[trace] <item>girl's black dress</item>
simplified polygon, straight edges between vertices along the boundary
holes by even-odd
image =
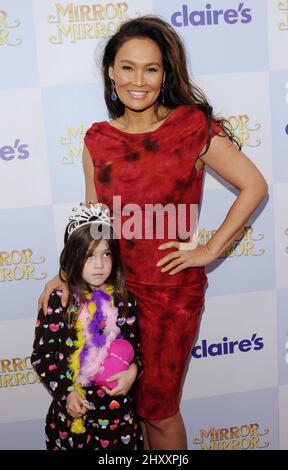
[[[88,411],[85,423],[86,432],[79,434],[71,433],[71,423],[73,419],[66,410],[66,399],[69,393],[69,387],[74,386],[68,365],[68,360],[71,354],[75,350],[73,342],[76,338],[75,330],[68,324],[66,310],[61,305],[61,301],[55,290],[50,296],[49,305],[49,314],[45,317],[42,308],[39,312],[36,324],[35,337],[31,362],[41,380],[53,397],[46,419],[46,446],[48,450],[85,450],[89,449],[96,450],[141,449],[143,444],[140,422],[134,408],[134,401],[132,397],[135,386],[135,382],[127,395],[111,397],[105,393],[98,386],[86,387],[86,396],[89,402],[94,403],[95,411]],[[133,346],[135,353],[134,360],[138,367],[138,378],[141,374],[142,368],[140,357],[137,323],[137,310],[135,298],[129,292],[129,304],[128,315],[124,318],[118,318],[117,324],[121,331],[121,337],[128,340]],[[115,300],[115,307],[119,306]]]

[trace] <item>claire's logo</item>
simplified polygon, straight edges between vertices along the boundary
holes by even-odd
[[[239,23],[246,24],[250,23],[252,20],[251,8],[245,7],[244,2],[240,2],[235,8],[223,9],[217,9],[212,7],[211,3],[207,3],[204,10],[192,10],[191,5],[183,4],[181,11],[174,12],[171,16],[171,22],[175,27],[200,26],[205,26],[220,25],[224,23],[231,25]]]
[[[14,159],[18,159],[22,160],[27,159],[30,155],[28,148],[28,144],[22,144],[20,143],[20,139],[16,139],[13,146],[9,145],[5,145],[1,147],[0,148],[0,159],[4,160],[5,161],[9,161]]]
[[[210,343],[205,339],[201,341],[201,343],[196,345],[192,350],[192,357],[196,359],[205,358],[209,356],[211,357],[234,354],[238,352],[248,352],[252,350],[258,351],[264,348],[263,337],[258,336],[254,332],[251,339],[247,338],[241,340],[231,341],[228,340],[228,337],[223,337],[222,341],[217,343]]]

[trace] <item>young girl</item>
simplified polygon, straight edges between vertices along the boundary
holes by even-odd
[[[61,306],[60,292],[53,291],[49,300],[48,316],[44,316],[42,308],[39,312],[36,324],[35,337],[31,362],[38,375],[53,397],[46,419],[46,445],[48,450],[81,449],[101,450],[122,449],[142,449],[141,425],[134,410],[134,404],[130,389],[142,369],[140,358],[136,314],[136,301],[132,294],[127,293],[124,282],[124,273],[119,257],[118,240],[113,237],[113,229],[110,217],[101,204],[90,205],[89,209],[84,206],[73,209],[74,213],[69,219],[65,234],[65,245],[60,257],[60,273],[65,271],[70,293],[69,305],[66,309]],[[111,376],[103,386],[97,385],[95,377],[103,371],[103,365],[107,359],[112,341],[122,338],[129,341],[134,350],[134,357],[128,368]],[[103,229],[108,229],[108,237],[103,238]],[[121,358],[114,354],[116,360]],[[97,240],[95,236],[96,230],[98,234]]]

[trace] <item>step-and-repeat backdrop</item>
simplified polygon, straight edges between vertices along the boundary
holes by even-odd
[[[0,271],[0,449],[45,449],[44,420],[51,399],[32,369],[30,362],[38,297],[46,282],[56,274],[66,220],[73,204],[84,199],[84,185],[81,157],[85,132],[92,122],[107,119],[99,67],[99,60],[106,40],[126,19],[145,14],[157,14],[171,23],[186,45],[191,76],[206,93],[218,114],[226,117],[242,142],[244,151],[261,170],[269,183],[269,197],[246,224],[241,239],[208,269],[209,282],[206,305],[183,391],[181,406],[187,430],[190,449],[288,449],[288,275],[288,220],[287,216],[288,182],[287,148],[288,134],[288,0],[131,0],[116,2],[81,0],[71,2],[48,0],[0,0],[0,100],[1,106],[0,147],[0,218],[1,222]],[[236,196],[235,190],[207,171],[199,228],[199,240],[204,243],[218,227]]]

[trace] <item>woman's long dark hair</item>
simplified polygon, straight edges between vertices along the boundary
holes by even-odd
[[[68,238],[68,223],[64,237],[64,247],[60,256],[60,264],[59,275],[62,280],[67,282],[70,295],[69,303],[73,303],[73,294],[79,299],[81,304],[85,299],[83,291],[93,292],[91,288],[82,278],[83,269],[88,257],[87,253],[94,251],[102,239],[94,239],[90,232],[91,224],[84,225],[74,230]],[[125,284],[125,276],[124,269],[121,262],[119,250],[119,240],[113,236],[113,229],[111,226],[110,233],[110,237],[107,241],[112,254],[112,270],[110,275],[106,282],[112,285],[114,289],[113,298],[123,303],[123,307],[119,308],[119,312],[120,316],[126,315],[128,307],[128,296]],[[62,277],[64,273],[65,278]]]
[[[164,104],[170,109],[174,109],[181,105],[186,105],[193,104],[203,111],[206,117],[208,126],[208,138],[206,147],[203,155],[209,148],[212,135],[212,131],[211,124],[213,119],[221,128],[227,137],[240,148],[240,144],[233,134],[230,124],[225,118],[218,118],[213,115],[213,109],[202,91],[190,81],[187,69],[186,58],[184,46],[180,38],[170,24],[156,16],[146,15],[123,23],[118,31],[108,41],[104,50],[102,61],[102,72],[104,80],[105,94],[105,99],[109,115],[113,119],[119,117],[124,114],[125,107],[120,100],[112,101],[111,97],[112,87],[108,71],[109,67],[114,64],[115,57],[118,51],[127,40],[134,38],[151,38],[158,46],[162,54],[164,73],[165,71],[164,95],[165,99]],[[160,92],[157,105],[160,104],[161,96]]]

